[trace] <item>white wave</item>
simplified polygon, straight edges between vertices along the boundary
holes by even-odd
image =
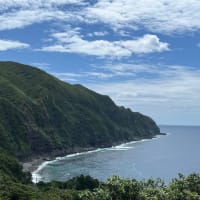
[[[119,151],[128,150],[133,148],[135,147],[130,147],[122,145],[118,145],[120,146],[116,146],[106,149],[109,150]]]
[[[33,172],[32,175],[32,181],[33,183],[37,183],[41,181],[42,177],[37,173],[37,170]]]
[[[83,152],[79,152],[71,154],[61,157],[57,157],[56,160],[65,160],[66,158],[70,158],[84,155],[93,153],[98,152],[103,150],[103,148],[100,149],[100,148],[97,149]]]
[[[41,181],[42,178],[40,174],[38,173],[49,164],[56,162],[58,160],[54,159],[56,160],[46,161],[44,162],[40,165],[39,166],[36,170],[32,172],[32,181],[33,183],[37,183]]]
[[[40,165],[38,167],[35,171],[32,172],[32,182],[35,183],[39,183],[37,182],[41,181],[42,178],[40,174],[38,173],[48,165],[54,163],[58,161],[65,160],[66,158],[70,158],[78,156],[92,153],[97,152],[103,150],[103,147],[102,149],[98,148],[99,149],[83,152],[71,154],[61,157],[57,157],[53,160],[49,161],[45,161]]]
[[[58,161],[65,160],[68,158],[70,158],[80,156],[97,152],[102,152],[106,150],[119,151],[127,151],[127,150],[135,148],[134,146],[130,146],[130,145],[138,143],[142,143],[150,141],[161,138],[164,135],[158,135],[150,139],[144,139],[136,141],[133,141],[125,143],[115,146],[114,146],[107,148],[100,148],[93,150],[82,152],[79,153],[79,152],[71,154],[61,157],[55,157],[57,158],[51,161],[46,161],[41,164],[33,173],[32,171],[32,180],[35,184],[36,183],[42,180],[42,178],[40,174],[38,173],[43,169],[47,166],[47,165]],[[168,132],[166,135],[170,135]]]

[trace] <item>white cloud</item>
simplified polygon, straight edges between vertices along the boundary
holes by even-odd
[[[126,80],[121,79],[110,82],[85,83],[87,87],[100,93],[108,95],[119,105],[123,105],[131,108],[135,111],[139,111],[149,115],[155,118],[157,122],[162,123],[167,121],[172,124],[176,123],[189,124],[199,124],[200,122],[200,111],[200,72],[197,68],[193,68],[184,66],[171,66],[161,65],[155,66],[142,65],[121,64],[122,67],[109,65],[111,71],[122,72],[132,72],[136,75],[125,79]],[[139,73],[145,73],[147,76],[137,76]]]
[[[121,41],[121,46],[125,48],[130,50],[131,52],[136,53],[145,53],[160,52],[169,50],[169,45],[168,43],[160,42],[160,39],[155,35],[146,34],[146,35],[135,40],[133,40]]]
[[[100,79],[107,79],[111,78],[115,76],[113,73],[108,73],[93,71],[89,71],[87,72],[81,72],[77,73],[67,72],[62,73],[50,72],[53,76],[55,76],[61,80],[63,81],[70,82],[75,82],[79,83],[86,80],[87,79],[89,81]]]
[[[97,78],[100,79],[106,79],[111,78],[115,75],[111,73],[97,72],[87,72],[82,74],[84,75],[84,76],[95,79]]]
[[[98,36],[98,37],[107,35],[110,34],[106,31],[99,31],[101,32],[97,32],[89,33],[88,35],[89,37]]]
[[[200,48],[200,43],[198,43],[197,46],[198,47]]]
[[[47,0],[49,1],[43,0],[39,0],[35,1],[29,0],[0,0],[0,10],[5,10],[11,8],[24,8],[30,8],[30,7],[34,9],[35,8],[39,8],[44,7],[48,8],[54,6],[71,5],[69,4],[82,5],[84,2],[84,0]]]
[[[70,5],[82,7],[84,5],[85,5],[83,0],[57,0],[59,1],[52,0],[48,1],[42,0],[35,1],[29,0],[1,0],[0,3],[0,9],[1,13],[0,18],[1,23],[0,26],[0,30],[6,30],[27,27],[25,26],[31,25],[36,23],[40,23],[50,21],[62,22],[65,21],[81,20],[81,16],[77,15],[76,9],[71,9],[71,11],[66,11],[68,10]],[[63,6],[68,6],[64,10]]]
[[[28,48],[29,46],[29,44],[23,43],[18,41],[6,40],[0,40],[0,51],[6,51],[12,49],[17,49]]]
[[[40,50],[52,52],[57,52],[76,53],[96,56],[105,58],[103,57],[117,58],[128,57],[134,54],[143,54],[147,53],[160,52],[169,50],[169,43],[161,42],[157,36],[153,35],[147,34],[142,37],[130,40],[109,41],[107,40],[86,40],[82,38],[77,30],[69,30],[69,31],[57,33],[52,34],[52,37],[56,40],[55,44],[49,46],[45,46]]]
[[[111,58],[117,58],[126,57],[131,55],[131,53],[129,50],[122,47],[114,43],[108,41],[102,40],[88,41],[77,37],[75,38],[70,39],[72,40],[68,40],[68,43],[52,45],[53,46],[47,46],[42,48],[43,51],[56,52],[75,53],[83,54],[101,57],[104,58],[107,56],[108,56]]]
[[[34,66],[43,70],[49,70],[50,68],[50,64],[49,63],[41,62],[33,62],[29,64],[32,66]]]
[[[7,30],[11,29],[22,28],[29,25],[36,23],[39,23],[47,21],[67,21],[71,19],[71,18],[75,19],[71,12],[67,13],[66,13],[63,11],[47,9],[41,8],[37,8],[39,9],[25,10],[21,10],[8,13],[3,13],[5,14],[0,15],[0,21],[2,22],[0,25],[0,30]]]
[[[59,72],[49,72],[49,73],[63,81],[70,82],[80,82],[80,80],[83,76],[83,74],[79,73],[65,72],[61,73],[63,72],[57,73]]]
[[[88,24],[93,23],[98,23],[100,22],[110,26],[113,30],[117,30],[118,33],[124,34],[126,33],[125,28],[138,29],[146,29],[155,33],[169,34],[188,31],[195,31],[200,29],[200,0],[142,0],[138,1],[134,0],[114,0],[110,1],[100,0],[92,3],[84,0],[49,0],[51,1],[39,0],[35,1],[29,0],[0,0],[0,7],[1,14],[0,19],[1,23],[0,26],[0,30],[20,28],[36,23],[51,21],[70,23],[77,23],[84,22]]]
[[[115,0],[111,1],[99,0],[96,4],[87,8],[85,12],[85,15],[93,20],[107,24],[109,24],[115,29],[126,27],[129,27],[135,29],[141,28],[145,28],[154,32],[167,33],[175,33],[185,31],[192,31],[200,29],[200,0],[175,0],[177,1],[169,0],[142,0],[138,1],[130,0]]]
[[[153,75],[159,77],[176,77],[178,73],[179,74],[186,73],[186,68],[183,66],[171,66],[160,64],[155,65],[145,64],[124,63],[119,63],[113,64],[113,63],[111,64],[107,64],[102,67],[100,66],[95,66],[95,68],[100,70],[102,69],[106,71],[111,72],[117,75],[118,74],[124,74],[126,77],[126,74],[138,75],[142,73],[143,74],[148,74],[152,76]]]

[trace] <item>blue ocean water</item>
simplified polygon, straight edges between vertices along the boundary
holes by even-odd
[[[64,181],[81,174],[88,175],[99,179],[104,180],[113,175],[117,175],[123,178],[135,178],[139,179],[154,178],[161,178],[168,182],[174,177],[177,177],[178,173],[182,173],[186,175],[195,172],[200,174],[200,158],[199,154],[200,150],[200,127],[178,126],[160,126],[162,132],[168,133],[166,136],[158,136],[157,138],[150,140],[144,140],[120,145],[116,147],[102,149],[98,149],[94,151],[84,153],[69,155],[63,158],[59,158],[53,161],[43,163],[33,174],[33,182],[43,181],[48,182],[48,181],[55,180]]]

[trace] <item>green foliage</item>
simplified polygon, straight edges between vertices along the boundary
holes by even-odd
[[[107,96],[98,94],[80,85],[71,85],[61,81],[36,68],[12,62],[0,62],[0,148],[15,154],[19,159],[24,159],[33,155],[39,155],[52,152],[56,154],[64,154],[77,151],[86,148],[106,147],[114,144],[142,138],[150,138],[160,133],[159,129],[153,120],[139,113],[132,112],[131,110],[116,106],[112,100]]]
[[[0,184],[0,199],[5,200],[12,199],[29,200],[27,199],[34,200],[38,199],[47,200],[59,200],[63,199],[80,200],[133,200],[196,200],[200,200],[199,189],[199,185],[197,188],[196,181],[200,182],[200,176],[197,174],[193,174],[183,179],[179,178],[174,181],[167,186],[160,182],[160,180],[155,180],[141,181],[126,179],[121,179],[117,177],[112,177],[106,182],[101,184],[97,187],[90,190],[84,186],[84,190],[69,189],[66,187],[60,187],[63,183],[53,183],[49,184],[41,183],[36,186],[31,184],[25,185],[18,182],[14,182],[10,180],[5,181],[5,182]],[[65,184],[68,185],[67,181]],[[191,176],[193,177],[191,180]]]
[[[200,174],[192,174],[187,177],[182,176],[184,175],[179,175],[179,178],[173,179],[171,183],[167,187],[164,182],[160,179],[155,180],[151,179],[144,181],[138,181],[134,179],[133,180],[127,179],[121,179],[115,176],[108,179],[108,181],[99,188],[97,188],[93,191],[84,191],[78,195],[80,199],[89,200],[99,200],[103,199],[108,200],[148,200],[200,200],[200,183],[199,185],[200,178]]]
[[[92,190],[96,188],[100,185],[100,182],[96,179],[93,178],[89,176],[80,175],[80,176],[75,177],[65,182],[53,181],[49,183],[40,182],[36,184],[41,190],[45,191],[49,189],[50,188],[67,189],[82,190],[89,189],[87,190]]]
[[[55,181],[48,183],[41,182],[37,184],[31,183],[29,174],[23,172],[21,166],[15,158],[7,153],[1,151],[0,156],[0,200],[200,200],[200,174],[192,174],[186,177],[181,174],[180,173],[178,178],[174,178],[169,185],[166,185],[163,180],[159,179],[155,180],[151,179],[139,181],[135,179],[122,179],[117,176],[110,177],[106,182],[101,182],[89,176],[79,176],[65,182],[59,182]]]
[[[8,177],[14,181],[18,181],[22,183],[31,183],[31,174],[28,172],[24,172],[22,171],[22,167],[19,163],[14,157],[9,154],[4,152],[0,152],[0,174],[1,180],[4,180],[4,178],[6,179]]]

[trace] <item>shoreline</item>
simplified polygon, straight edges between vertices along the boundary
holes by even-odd
[[[38,169],[42,163],[49,162],[57,159],[58,158],[63,157],[74,154],[81,152],[86,152],[91,151],[96,149],[98,148],[89,147],[91,148],[75,148],[74,150],[68,151],[61,151],[63,152],[58,151],[52,152],[48,154],[49,153],[45,153],[42,155],[38,156],[34,156],[26,161],[21,161],[20,163],[22,164],[23,170],[24,172],[28,172],[32,173]]]
[[[149,141],[154,139],[158,139],[161,137],[159,136],[169,135],[165,133],[161,133],[149,138],[138,138],[132,141],[127,141],[115,143],[111,146],[95,148],[96,147],[82,148],[75,148],[73,152],[73,150],[71,151],[60,153],[55,153],[45,154],[31,158],[30,161],[21,162],[21,163],[23,167],[23,171],[30,172],[32,175],[32,179],[34,183],[39,181],[34,181],[38,179],[39,179],[37,173],[50,163],[55,162],[59,160],[65,159],[71,157],[94,152],[99,151],[106,149],[121,147],[123,148],[123,146],[130,144],[136,143]]]

